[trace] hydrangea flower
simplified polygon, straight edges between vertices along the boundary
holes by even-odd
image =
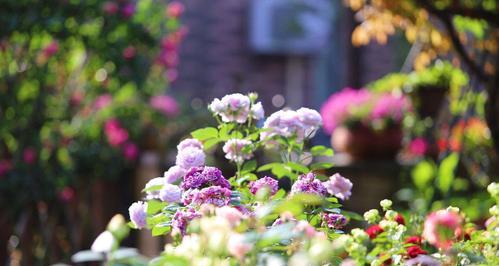
[[[439,210],[428,215],[425,221],[422,236],[431,244],[439,248],[446,250],[450,248],[454,240],[459,237],[462,232],[462,217],[458,213],[451,211],[443,210]]]
[[[325,186],[329,194],[334,195],[334,196],[343,200],[347,200],[351,195],[351,190],[353,186],[352,182],[348,179],[344,177],[337,173],[330,177],[329,181],[324,182],[324,186]]]
[[[172,230],[176,233],[181,233],[179,234],[184,235],[186,234],[186,230],[189,222],[196,218],[202,217],[201,216],[201,214],[193,209],[194,208],[190,208],[184,211],[178,210],[174,215],[172,221]]]
[[[328,192],[327,192],[326,188],[318,178],[317,180],[315,174],[311,172],[305,175],[300,175],[295,183],[292,185],[291,190],[291,195],[298,193],[304,193],[313,194],[321,196],[326,196]]]
[[[174,183],[182,179],[186,172],[184,169],[179,166],[176,165],[171,167],[166,171],[164,173],[165,182],[168,183]]]
[[[177,149],[179,152],[188,147],[192,147],[197,148],[203,150],[203,145],[199,140],[192,138],[188,138],[183,140],[177,145]]]
[[[182,192],[180,188],[178,186],[167,183],[168,184],[164,184],[162,189],[160,190],[159,195],[159,199],[165,202],[173,203],[177,202],[181,202],[180,201],[182,197]]]
[[[242,163],[246,160],[251,159],[253,155],[251,149],[252,142],[248,140],[242,139],[230,139],[225,143],[223,147],[223,151],[225,152],[225,157],[231,161],[238,163]]]
[[[269,189],[270,190],[270,194],[273,195],[277,192],[279,188],[278,185],[278,181],[270,177],[266,176],[256,181],[252,181],[249,185],[250,189],[250,192],[255,195],[256,195],[260,189],[265,187]]]
[[[152,187],[159,186],[163,186],[165,183],[165,179],[162,177],[157,177],[150,180],[146,183],[145,188],[146,190]],[[149,199],[154,199],[159,197],[159,189],[155,190],[149,191],[146,191],[146,198]]]
[[[203,166],[205,163],[205,153],[200,149],[193,147],[187,147],[178,152],[176,159],[176,165],[177,165],[186,170],[188,170],[193,167]]]
[[[147,202],[138,201],[138,202],[133,203],[129,208],[129,214],[131,222],[138,228],[140,229],[144,228],[147,224],[146,220],[147,216]]]
[[[250,108],[251,102],[249,97],[245,95],[238,93],[227,95],[221,99],[215,98],[209,106],[209,109],[215,114],[220,116],[223,122],[230,122],[245,123],[247,120],[250,112]]]
[[[323,213],[322,215],[322,219],[325,225],[331,229],[340,229],[344,227],[347,223],[347,221],[346,217],[341,214],[333,213]]]
[[[307,108],[302,108],[296,111],[290,110],[281,110],[274,113],[269,116],[264,123],[263,128],[265,131],[261,133],[260,138],[263,140],[269,139],[275,136],[290,137],[295,137],[298,142],[302,141],[306,138],[311,138],[322,123],[322,119],[317,111]]]
[[[209,204],[219,207],[229,205],[231,198],[231,191],[230,189],[218,186],[211,186],[202,189],[193,193],[192,199],[192,203],[196,205]]]
[[[210,186],[218,186],[226,188],[230,188],[230,184],[225,178],[220,170],[215,167],[211,167],[206,166],[202,167],[193,167],[185,174],[183,182],[181,184],[181,188],[185,191],[191,189],[195,189]]]

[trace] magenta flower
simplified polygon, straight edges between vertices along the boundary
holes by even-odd
[[[414,155],[419,156],[424,156],[428,148],[428,144],[426,140],[424,138],[420,137],[418,138],[416,138],[409,143],[408,148],[409,152]]]
[[[174,215],[172,221],[172,228],[175,233],[181,233],[179,234],[184,235],[186,234],[186,230],[189,222],[196,218],[202,217],[200,213],[191,208],[188,209],[184,211],[182,211],[178,210]]]
[[[53,41],[48,44],[48,45],[43,48],[42,52],[44,56],[48,58],[54,56],[52,55],[56,54],[59,49],[59,45],[58,41],[54,40]]]
[[[334,213],[323,213],[322,216],[323,223],[329,228],[338,230],[342,228],[347,224],[347,220],[346,217],[340,214]]]
[[[212,186],[201,189],[192,194],[191,203],[196,205],[209,204],[219,207],[225,206],[229,205],[231,198],[231,190],[227,188],[218,186]],[[188,200],[184,199],[184,204],[189,204]]]
[[[300,175],[295,183],[292,185],[291,190],[291,195],[298,193],[302,193],[313,194],[321,196],[326,196],[328,192],[322,183],[319,179],[316,179],[316,177],[314,173],[311,172],[305,175]]]
[[[139,152],[137,145],[131,142],[126,142],[128,143],[125,143],[122,149],[123,156],[128,160],[130,161],[134,161],[137,159]]]
[[[270,177],[266,176],[256,181],[251,182],[249,186],[250,186],[250,192],[255,195],[256,195],[260,189],[265,188],[269,189],[271,195],[273,195],[277,192],[279,188],[278,185],[278,181]]]
[[[10,171],[12,167],[12,163],[8,160],[7,160],[3,159],[5,160],[0,160],[0,176],[4,176],[5,175]]]
[[[107,1],[103,4],[102,9],[107,15],[113,15],[117,13],[119,9],[119,7],[117,3],[111,1]]]
[[[111,95],[109,94],[103,94],[96,98],[93,104],[93,108],[97,110],[99,110],[108,106],[111,104],[113,99]]]
[[[404,113],[409,110],[409,103],[406,97],[402,96],[397,96],[390,93],[384,93],[375,99],[374,105],[371,111],[370,115],[370,119],[376,120],[377,119],[390,119],[396,123],[400,123],[404,116]]]
[[[324,186],[326,187],[328,193],[335,196],[336,197],[343,200],[347,200],[351,195],[351,190],[353,186],[352,182],[348,179],[344,177],[337,173],[333,175],[332,175],[328,181],[324,182]]]
[[[168,4],[166,11],[167,16],[175,18],[180,16],[183,12],[184,10],[184,6],[181,2],[177,1],[173,1]]]
[[[23,161],[27,164],[31,165],[32,164],[36,161],[37,155],[36,151],[34,148],[30,148],[30,147],[23,150]]]
[[[453,211],[443,210],[439,210],[428,215],[425,221],[422,236],[431,244],[441,249],[446,250],[452,247],[453,242],[461,235],[462,231],[462,217],[457,213]]]
[[[150,98],[150,102],[151,107],[157,110],[165,115],[165,116],[170,117],[175,117],[179,112],[179,107],[177,101],[172,97],[165,95],[160,95],[158,96],[154,96]]]
[[[129,46],[125,48],[122,53],[124,59],[129,60],[135,57],[136,53],[136,48],[133,46]]]
[[[222,173],[218,168],[205,166],[206,167],[193,167],[185,174],[183,182],[181,184],[181,188],[185,191],[191,189],[197,189],[210,186],[219,186],[230,189],[230,184],[225,178]]]
[[[121,14],[126,18],[130,18],[135,12],[135,4],[133,3],[127,3],[122,7]]]
[[[119,146],[123,144],[127,141],[129,136],[127,131],[123,128],[122,129],[121,125],[117,119],[112,118],[105,122],[104,128],[105,134],[110,145],[114,147],[115,147]]]
[[[75,192],[73,188],[69,187],[64,187],[59,193],[59,197],[62,201],[66,202],[70,202],[74,197],[75,196]]]

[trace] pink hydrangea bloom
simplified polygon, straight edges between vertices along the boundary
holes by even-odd
[[[186,172],[184,169],[176,165],[171,167],[164,173],[164,178],[165,178],[167,183],[174,183],[182,179]]]
[[[253,247],[253,245],[245,240],[245,239],[244,235],[236,233],[234,233],[230,235],[227,246],[227,250],[228,250],[230,254],[237,258],[237,259],[242,260],[247,253],[250,252]]]
[[[384,93],[379,96],[375,101],[373,108],[370,114],[370,119],[376,120],[377,119],[381,119],[388,118],[397,123],[400,123],[404,116],[404,113],[409,110],[409,102],[407,98],[402,95],[394,95],[390,93]]]
[[[182,140],[177,146],[177,150],[180,151],[188,147],[192,147],[197,148],[203,150],[203,145],[199,140],[191,138],[189,138]]]
[[[138,146],[134,143],[130,142],[128,142],[124,144],[122,150],[123,155],[125,158],[126,159],[130,161],[134,161],[137,159],[139,152]]]
[[[108,141],[111,146],[115,147],[119,146],[123,144],[127,141],[129,136],[127,131],[123,128],[122,129],[121,125],[118,120],[113,118],[105,122],[104,129],[106,136]]]
[[[129,60],[135,57],[136,53],[136,48],[133,46],[128,46],[123,50],[122,55],[124,59]]]
[[[334,195],[334,196],[343,200],[347,200],[351,195],[351,190],[353,186],[352,182],[348,179],[344,177],[337,173],[333,175],[332,175],[328,181],[324,182],[324,186],[325,186],[329,194]]]
[[[159,96],[154,96],[150,98],[150,103],[151,107],[152,107],[165,115],[165,116],[170,117],[175,117],[179,112],[179,107],[177,102],[173,97],[165,95],[157,95]]]
[[[230,122],[245,123],[247,120],[250,113],[250,106],[251,102],[248,96],[238,93],[230,94],[225,96],[221,99],[215,98],[209,106],[210,111],[215,114],[220,116],[223,122]]]
[[[251,148],[252,142],[248,140],[242,139],[230,139],[225,143],[223,147],[223,151],[225,152],[225,157],[231,161],[238,163],[242,163],[246,160],[251,159],[253,155],[252,152]]]
[[[146,217],[147,219],[147,202],[138,201],[138,202],[133,203],[129,208],[129,213],[130,219],[135,226],[140,229],[145,227],[147,224]]]
[[[435,246],[444,250],[449,249],[452,245],[455,239],[459,237],[462,232],[462,217],[457,213],[453,211],[445,210],[439,210],[428,215],[425,221],[422,236],[431,244]]]
[[[187,147],[178,152],[176,159],[176,164],[185,170],[188,170],[193,167],[203,166],[205,163],[205,153],[200,149],[193,147]]]

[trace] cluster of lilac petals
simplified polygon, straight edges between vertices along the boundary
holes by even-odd
[[[138,201],[138,202],[133,203],[129,208],[129,216],[132,223],[139,229],[146,227],[147,223],[146,219],[147,217],[147,202]]]
[[[347,220],[346,217],[341,214],[333,213],[323,213],[322,215],[322,219],[325,225],[331,229],[337,229],[337,230],[342,228],[347,224]]]
[[[172,203],[180,202],[182,198],[182,192],[180,188],[178,186],[170,184],[166,183],[168,184],[164,184],[162,188],[159,192],[159,198],[160,200],[165,202]]]
[[[223,149],[226,158],[231,161],[238,163],[242,163],[246,160],[250,160],[253,156],[251,148],[252,143],[250,140],[240,139],[230,139],[224,144]]]
[[[171,167],[166,171],[164,173],[165,182],[170,184],[175,183],[180,180],[182,180],[182,179],[186,172],[186,170],[185,170],[179,166],[176,165]]]
[[[326,188],[320,180],[316,178],[315,174],[311,172],[305,175],[300,175],[297,180],[293,185],[291,188],[291,195],[299,193],[313,194],[321,196],[327,196],[328,193]]]
[[[176,159],[176,165],[177,165],[182,168],[182,169],[187,170],[193,167],[203,166],[205,163],[206,154],[201,149],[193,147],[186,147],[178,152]]]
[[[230,189],[230,184],[225,178],[222,173],[218,168],[214,167],[205,166],[203,167],[194,167],[189,170],[185,175],[182,183],[181,184],[181,188],[185,191],[191,189],[197,189],[210,186],[218,186]]]
[[[344,177],[337,173],[333,175],[332,175],[329,180],[323,183],[326,188],[328,193],[342,200],[348,200],[351,195],[351,190],[353,186],[352,182],[348,179]]]
[[[183,140],[177,145],[177,149],[179,152],[186,148],[190,147],[197,148],[201,150],[203,150],[203,145],[199,140],[192,138],[188,138]]]
[[[264,111],[262,106],[260,102],[256,103],[252,105],[249,96],[238,93],[231,94],[226,95],[220,99],[216,98],[211,103],[208,108],[212,112],[216,115],[221,117],[222,121],[228,123],[228,122],[245,123],[247,122],[249,117],[251,117],[257,120],[262,119],[264,115]]]
[[[196,190],[192,190],[191,196],[191,203],[195,205],[210,204],[219,207],[225,206],[229,205],[231,198],[231,191],[230,189],[218,186],[211,186],[202,189],[198,191]],[[188,203],[185,200],[184,203]]]
[[[201,213],[198,212],[192,208],[190,208],[184,211],[182,211],[178,210],[174,215],[172,221],[172,228],[174,232],[179,233],[182,235],[186,235],[186,230],[189,222],[196,218],[197,218],[201,217]]]
[[[153,187],[160,186],[162,187],[165,183],[165,178],[161,177],[157,177],[150,180],[146,183],[145,188],[146,190]],[[159,198],[159,196],[160,190],[158,189],[154,189],[156,190],[146,191],[146,198],[149,199],[155,199]]]
[[[250,192],[255,195],[257,194],[260,189],[265,188],[269,189],[271,195],[273,195],[279,190],[278,181],[270,177],[266,176],[256,181],[251,182],[249,186],[250,186]]]
[[[274,113],[269,116],[264,123],[263,127],[264,131],[260,135],[261,140],[267,140],[273,138],[274,136],[291,137],[296,137],[297,142],[300,142],[307,138],[313,137],[315,133],[322,123],[322,119],[320,115],[317,111],[307,108],[301,108],[296,111],[290,110],[281,110]]]

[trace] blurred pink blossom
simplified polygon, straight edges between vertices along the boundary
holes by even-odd
[[[36,151],[34,148],[28,147],[23,150],[23,161],[27,164],[31,165],[32,164],[36,161],[37,155]]]
[[[93,105],[96,110],[99,110],[106,107],[111,104],[113,99],[111,95],[109,94],[104,94],[97,97],[94,102]]]
[[[125,143],[122,149],[123,155],[125,158],[126,159],[130,161],[134,161],[137,159],[139,152],[137,145],[131,142],[126,142],[128,143]]]
[[[75,192],[73,188],[69,187],[64,187],[59,193],[59,198],[65,202],[69,202],[70,201],[74,198],[75,194]]]
[[[124,59],[129,60],[135,57],[136,53],[136,48],[133,46],[128,46],[123,50],[122,54],[124,58]]]
[[[245,239],[244,235],[236,233],[233,233],[229,238],[227,248],[230,254],[237,258],[237,259],[242,260],[247,253],[250,252],[253,246],[252,244],[245,241]]]
[[[0,160],[0,176],[3,176],[9,172],[12,168],[12,162],[11,164],[10,160],[2,159],[4,160]]]
[[[408,148],[409,152],[414,155],[418,156],[422,156],[426,153],[428,146],[428,144],[424,138],[420,137],[418,138],[416,138],[409,143]]]
[[[174,98],[170,96],[164,95],[157,95],[159,96],[154,96],[150,98],[150,103],[151,107],[159,111],[168,117],[173,117],[179,114],[179,108],[178,104]]]
[[[184,5],[180,2],[176,1],[173,1],[168,4],[166,11],[167,16],[172,17],[178,17],[183,13],[184,9]]]
[[[117,3],[110,1],[108,1],[103,4],[102,8],[105,13],[109,15],[113,15],[117,13],[119,9],[119,7]]]
[[[127,3],[122,7],[121,14],[126,18],[130,18],[135,12],[135,4],[133,3]]]
[[[105,122],[104,130],[106,135],[107,139],[111,146],[115,147],[119,146],[123,144],[127,141],[129,136],[127,131],[123,128],[121,126],[118,120],[113,118]]]
[[[462,231],[462,218],[457,212],[446,210],[439,210],[428,215],[425,221],[422,236],[431,244],[438,248],[446,250],[452,247],[453,241],[461,235]]]
[[[53,41],[48,44],[48,45],[43,48],[42,52],[45,57],[50,57],[54,55],[59,49],[59,45],[58,41],[54,40]]]

